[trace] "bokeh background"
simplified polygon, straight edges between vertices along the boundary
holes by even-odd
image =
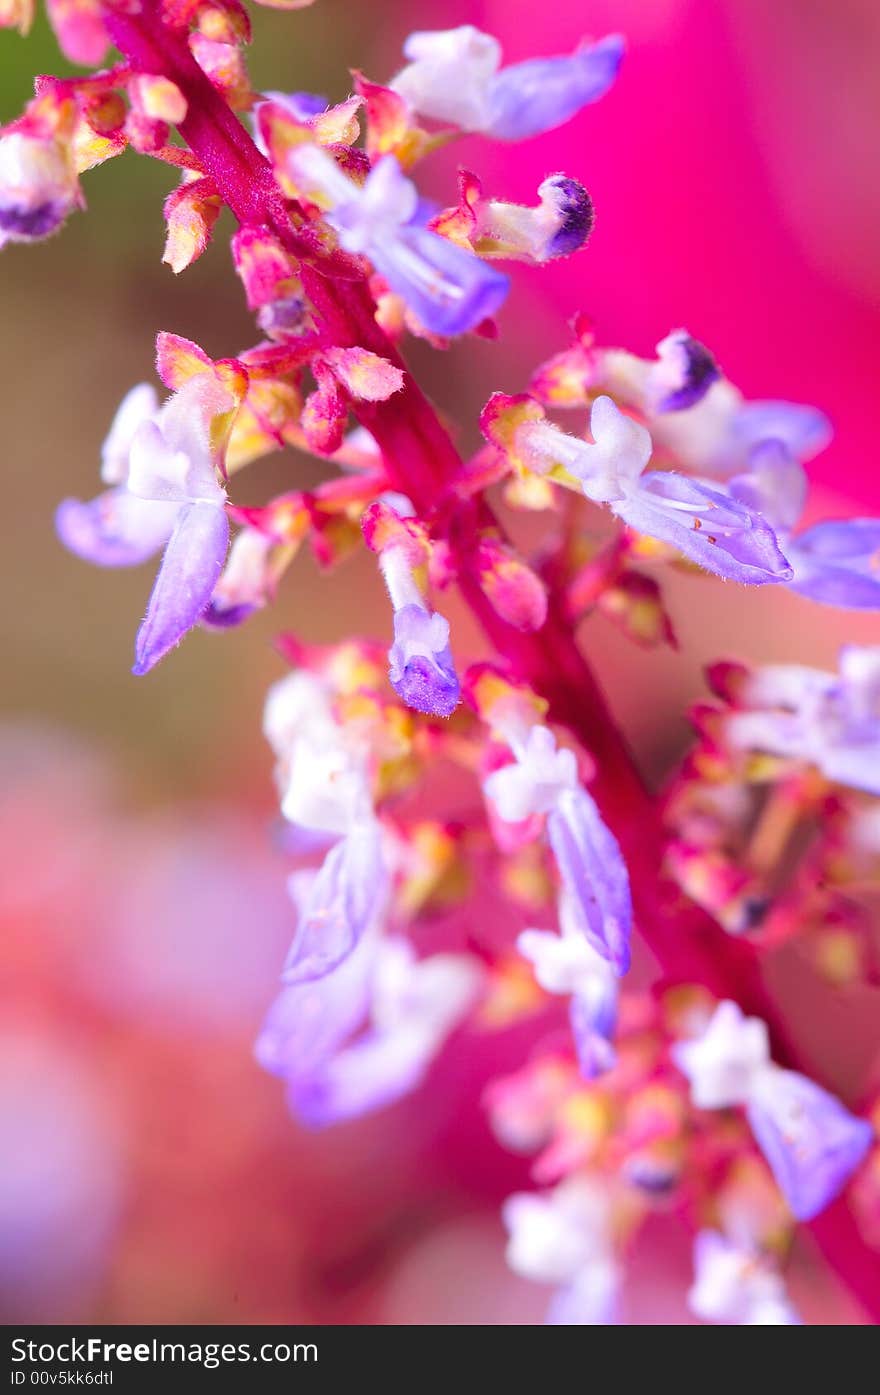
[[[155,332],[172,329],[221,357],[254,335],[230,267],[223,222],[207,255],[178,280],[161,263],[161,200],[173,182],[171,171],[129,154],[85,177],[89,209],[46,246],[8,248],[0,259],[0,357],[5,530],[0,559],[0,702],[0,1317],[41,1321],[518,1322],[539,1320],[546,1295],[506,1275],[497,1204],[525,1175],[488,1137],[477,1102],[483,1080],[523,1052],[516,1034],[454,1049],[416,1098],[367,1122],[313,1137],[288,1119],[277,1083],[258,1072],[249,1050],[291,932],[283,858],[272,848],[270,759],[258,733],[264,689],[283,671],[271,639],[281,625],[318,642],[356,625],[383,635],[388,617],[373,565],[360,560],[323,579],[304,555],[286,579],[277,609],[227,637],[199,632],[146,680],[129,676],[132,641],[150,586],[150,570],[101,574],[67,556],[54,539],[51,516],[59,498],[96,492],[98,450],[116,404],[131,383],[150,377]],[[430,391],[473,441],[478,409],[492,389],[520,390],[535,362],[563,345],[572,312],[587,309],[604,340],[644,352],[678,324],[707,342],[746,394],[815,402],[834,419],[835,443],[812,465],[817,516],[880,511],[875,393],[880,329],[879,7],[871,0],[567,0],[548,8],[527,0],[427,0],[415,11],[401,0],[320,0],[302,14],[255,13],[250,66],[256,86],[346,96],[349,66],[387,79],[409,29],[471,22],[500,36],[509,60],[567,49],[584,33],[625,32],[631,47],[617,88],[568,127],[512,151],[471,139],[424,170],[426,191],[451,203],[456,160],[476,168],[495,191],[527,201],[546,172],[562,167],[588,184],[599,212],[591,248],[574,262],[519,275],[497,345],[469,342],[442,356],[414,352]],[[831,664],[842,640],[880,641],[878,619],[825,610],[767,587],[749,594],[720,582],[680,577],[669,588],[682,654],[634,651],[599,618],[584,639],[647,771],[659,781],[687,740],[682,710],[700,691],[700,667],[718,652]],[[687,1243],[661,1227],[649,1243],[631,1315],[643,1322],[684,1321]],[[28,40],[0,32],[0,122],[12,119],[28,96],[34,72],[67,70],[42,17]],[[825,1053],[843,1090],[867,1065],[874,1000],[823,1003]],[[320,479],[322,467],[288,453],[254,466],[237,485],[238,502],[260,502],[274,489]],[[806,1251],[800,1281],[807,1313],[833,1323],[854,1317]],[[479,639],[457,615],[458,649],[478,651]]]

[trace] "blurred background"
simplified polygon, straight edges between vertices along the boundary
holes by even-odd
[[[285,580],[278,607],[229,636],[197,632],[146,680],[129,676],[133,638],[151,583],[150,569],[102,574],[68,556],[53,537],[52,514],[60,497],[96,493],[99,447],[118,401],[132,383],[151,377],[155,332],[171,329],[222,357],[255,338],[229,264],[224,222],[206,256],[177,280],[162,263],[161,203],[175,177],[157,163],[127,155],[84,178],[89,207],[44,247],[9,247],[0,259],[5,528],[0,568],[3,721],[0,734],[0,1318],[50,1321],[283,1322],[514,1322],[539,1320],[547,1295],[506,1275],[497,1201],[526,1176],[489,1138],[478,1107],[483,1080],[521,1055],[522,1041],[495,1039],[482,1051],[455,1047],[414,1101],[328,1135],[304,1135],[287,1117],[279,1086],[256,1068],[249,1052],[292,930],[281,859],[267,836],[275,804],[259,719],[266,686],[283,671],[271,638],[283,626],[314,642],[337,637],[352,625],[350,598],[357,587],[359,626],[384,635],[388,614],[372,562],[361,558],[323,579],[304,554]],[[488,392],[521,390],[535,362],[564,346],[571,314],[586,309],[603,341],[645,352],[679,324],[707,343],[745,394],[814,402],[833,418],[835,442],[812,466],[815,516],[880,512],[875,440],[877,347],[880,337],[879,7],[867,0],[566,0],[548,8],[518,0],[361,4],[320,0],[302,14],[255,13],[250,69],[256,87],[347,95],[350,66],[387,80],[409,30],[470,22],[501,37],[508,60],[570,49],[581,35],[624,31],[631,46],[617,87],[569,126],[515,150],[471,139],[424,167],[424,188],[442,204],[454,202],[454,164],[473,166],[496,194],[529,201],[544,174],[562,167],[589,186],[599,214],[590,249],[573,262],[518,275],[497,345],[475,340],[444,355],[413,351],[427,387],[471,443]],[[668,589],[683,653],[635,651],[599,618],[584,639],[648,773],[659,781],[687,741],[683,710],[699,693],[701,665],[719,653],[832,664],[841,641],[880,642],[878,619],[825,610],[771,588],[748,593],[719,582],[680,576]],[[630,1314],[644,1323],[684,1320],[687,1244],[659,1227]],[[0,123],[18,114],[37,72],[69,72],[41,15],[28,39],[0,32]],[[261,503],[271,492],[321,479],[322,467],[288,452],[256,465],[236,481],[236,502]],[[840,1078],[860,1060],[856,1027],[875,1005],[827,1005],[828,1038]],[[804,1305],[828,1322],[852,1316],[806,1255]],[[460,653],[480,649],[465,617],[454,617]],[[652,1252],[663,1258],[663,1286],[653,1283]]]

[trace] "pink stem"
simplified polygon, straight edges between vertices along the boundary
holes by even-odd
[[[663,836],[657,813],[598,684],[576,644],[561,596],[551,593],[548,621],[536,635],[519,633],[497,615],[467,565],[462,567],[460,586],[464,597],[498,652],[518,675],[549,700],[552,719],[568,728],[596,758],[598,770],[594,790],[603,813],[620,842],[630,870],[639,929],[668,979],[702,984],[717,996],[734,998],[744,1010],[765,1019],[772,1033],[775,1060],[797,1070],[799,1055],[764,984],[755,948],[729,936],[662,875]],[[187,115],[179,130],[242,225],[269,227],[295,255],[305,248],[268,162],[192,57],[184,32],[165,23],[154,0],[143,0],[140,13],[105,12],[110,36],[135,71],[162,74],[175,82],[187,100]],[[340,289],[316,267],[302,266],[306,287],[330,343],[367,347],[405,369],[405,388],[385,403],[357,404],[358,418],[379,443],[392,485],[407,493],[420,513],[430,513],[464,469],[450,437],[393,346],[375,321],[375,308],[366,283],[347,281]],[[876,1321],[880,1322],[880,1259],[866,1244],[843,1196],[809,1226],[828,1263]],[[466,562],[468,526],[478,515],[465,506],[457,518],[456,537],[460,554]],[[483,504],[479,521],[495,523]]]

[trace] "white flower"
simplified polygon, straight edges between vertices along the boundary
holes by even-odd
[[[680,1042],[672,1048],[673,1059],[690,1081],[692,1102],[700,1109],[723,1108],[745,1102],[753,1092],[756,1082],[770,1064],[769,1041],[766,1025],[757,1018],[746,1018],[734,1002],[727,1000],[719,1003],[702,1036],[695,1040]]]

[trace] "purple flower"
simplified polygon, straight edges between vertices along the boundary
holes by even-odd
[[[753,1134],[796,1218],[812,1219],[835,1197],[861,1162],[874,1137],[870,1124],[851,1115],[838,1100],[800,1074],[781,1069],[770,1062],[767,1028],[758,1018],[747,1018],[732,1000],[720,1002],[700,1037],[679,1043],[672,1050],[673,1059],[690,1081],[692,1102],[699,1108],[716,1109],[744,1105]]]
[[[373,819],[365,819],[354,824],[344,838],[331,848],[317,873],[310,881],[308,892],[302,900],[297,930],[283,969],[282,978],[286,984],[295,984],[320,978],[334,970],[347,959],[370,926],[376,923],[383,910],[388,888],[388,878],[382,854],[380,825]],[[301,884],[294,881],[294,891]]]
[[[628,873],[617,841],[602,819],[595,802],[582,788],[562,792],[547,819],[548,836],[572,910],[573,919],[595,951],[612,965],[619,976],[629,969],[632,905]]]
[[[464,956],[439,954],[417,962],[410,944],[400,938],[380,939],[373,928],[345,961],[319,980],[286,988],[273,1005],[256,1046],[258,1060],[268,1069],[286,1078],[291,1109],[308,1127],[320,1128],[387,1106],[419,1086],[446,1039],[473,1005],[481,984],[481,972],[475,961]]]
[[[497,312],[507,295],[510,280],[470,252],[418,224],[419,200],[415,186],[404,176],[394,156],[380,158],[361,187],[347,177],[327,152],[314,145],[299,145],[288,154],[289,172],[304,196],[326,210],[327,220],[337,231],[341,245],[349,252],[365,255],[393,292],[399,295],[428,331],[445,336],[464,334]]]
[[[873,1143],[874,1133],[869,1123],[852,1115],[837,1099],[802,1075],[774,1067],[763,1073],[746,1106],[750,1127],[795,1217],[806,1222],[821,1212],[844,1187]]]
[[[203,616],[222,571],[228,544],[229,529],[225,511],[225,492],[217,479],[218,451],[213,438],[214,423],[232,409],[232,398],[209,373],[192,376],[160,409],[151,389],[143,384],[128,393],[118,411],[102,450],[102,475],[114,487],[93,501],[64,500],[56,513],[56,528],[61,541],[76,554],[101,566],[136,565],[167,544],[136,643],[134,673],[139,676],[150,670]]]
[[[792,568],[780,549],[775,532],[760,515],[731,500],[722,493],[682,475],[661,471],[646,473],[624,501],[612,505],[614,512],[632,528],[669,544],[706,570],[727,579],[754,585],[784,581],[792,577]]]
[[[631,528],[667,543],[710,572],[729,579],[752,584],[784,581],[793,573],[778,545],[774,531],[760,514],[717,490],[688,477],[665,471],[643,473],[652,453],[652,440],[645,427],[625,415],[610,397],[598,396],[591,411],[592,443],[576,439],[546,420],[529,420],[517,429],[516,443],[527,465],[538,472],[577,481],[588,499],[608,505]]]
[[[493,37],[467,25],[444,31],[421,31],[411,34],[403,47],[409,62],[390,83],[415,112],[432,119],[507,141],[523,140],[562,125],[585,106],[601,98],[615,80],[623,55],[623,38],[614,34],[596,43],[585,43],[569,55],[527,61],[500,70],[501,47]]]

